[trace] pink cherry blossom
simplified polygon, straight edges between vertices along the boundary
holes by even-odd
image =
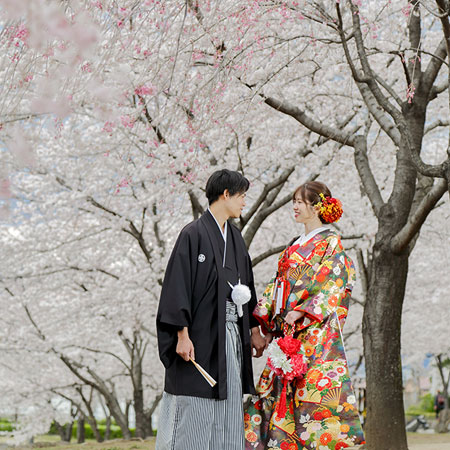
[[[154,95],[155,91],[156,91],[155,87],[150,84],[146,84],[148,85],[143,85],[135,89],[135,93],[138,95],[142,96],[149,95]]]
[[[130,128],[130,129],[134,127],[134,120],[131,116],[127,115],[123,115],[125,116],[121,116],[120,118],[122,125],[126,128]]]

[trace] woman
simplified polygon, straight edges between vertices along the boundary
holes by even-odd
[[[355,271],[351,259],[345,254],[339,236],[325,225],[339,219],[342,214],[341,203],[332,197],[328,188],[321,182],[308,182],[298,188],[293,195],[293,206],[296,222],[304,224],[305,232],[289,244],[279,257],[277,276],[268,285],[254,312],[254,316],[259,320],[268,342],[274,337],[281,337],[288,327],[301,344],[300,351],[307,359],[307,369],[305,375],[286,383],[286,396],[282,395],[283,381],[274,374],[268,363],[263,371],[257,387],[258,396],[253,398],[245,412],[245,427],[246,449],[311,450],[337,450],[362,443],[364,439],[356,406],[356,399],[351,385],[341,332],[347,315],[350,296],[355,280]]]

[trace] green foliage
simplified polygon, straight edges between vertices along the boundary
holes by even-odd
[[[423,415],[427,418],[433,418],[435,413],[434,410],[434,396],[430,393],[425,395],[420,399],[420,403],[418,405],[414,405],[408,408],[406,412],[406,416],[414,416]]]
[[[6,419],[0,419],[0,432],[10,432],[14,431],[15,427],[15,425],[8,420]]]
[[[100,425],[106,425],[107,420],[105,419],[107,418],[102,418],[104,419],[97,420],[97,424]],[[113,425],[117,425],[115,419],[111,417],[111,424]]]
[[[421,398],[420,405],[421,409],[426,412],[433,412],[434,410],[434,396],[430,393],[425,395]]]
[[[54,422],[52,422],[50,428],[48,432],[48,434],[53,435],[57,435],[58,433],[57,428],[56,430],[56,426]]]
[[[441,360],[441,366],[446,368],[450,368],[450,359],[449,357],[445,357],[447,358]]]
[[[123,438],[122,432],[120,428],[116,425],[111,425],[110,431],[110,435],[109,439],[119,439]],[[85,439],[96,439],[93,431],[89,424],[85,423]],[[101,435],[104,438],[106,430],[106,425],[98,424],[98,428]],[[77,431],[77,425],[75,422],[72,432],[72,436],[76,439]],[[131,429],[132,437],[134,434],[135,429]]]
[[[109,439],[122,439],[123,437],[121,429],[116,424],[111,424],[110,431],[110,435]],[[88,423],[85,423],[85,439],[95,439],[94,433],[91,427]],[[97,426],[102,437],[104,438],[106,431],[106,421],[100,419]],[[52,423],[48,434],[54,435],[58,435],[58,431],[54,423]],[[77,422],[75,422],[72,429],[72,438],[76,439],[77,433]],[[135,433],[135,429],[130,429],[132,435],[133,437]]]
[[[418,416],[422,415],[427,419],[432,419],[435,417],[435,413],[431,412],[423,411],[420,407],[416,405],[416,406],[409,407],[405,414],[408,421]]]

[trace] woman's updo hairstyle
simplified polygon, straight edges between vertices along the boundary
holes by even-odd
[[[330,190],[324,183],[317,181],[311,181],[303,184],[297,188],[293,195],[293,200],[299,195],[303,202],[313,205],[314,206],[320,206],[319,218],[323,224],[328,223],[332,223],[338,220],[342,214],[342,206],[339,200],[333,198]]]

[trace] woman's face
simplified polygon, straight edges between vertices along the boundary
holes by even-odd
[[[304,224],[318,217],[318,213],[315,209],[310,203],[305,200],[301,198],[301,196],[298,192],[293,199],[293,206],[295,221],[298,223],[302,223]]]

